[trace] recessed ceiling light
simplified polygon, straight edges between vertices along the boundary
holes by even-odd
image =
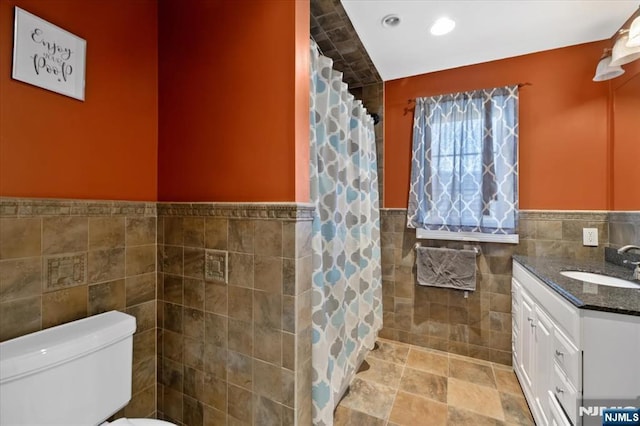
[[[382,19],[381,24],[385,27],[390,28],[398,26],[400,23],[400,17],[394,14],[391,14],[386,16]]]
[[[448,33],[452,31],[455,27],[455,21],[454,21],[447,17],[441,17],[434,22],[430,29],[431,34],[437,36],[443,35]]]

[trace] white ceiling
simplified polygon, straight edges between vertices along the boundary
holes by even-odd
[[[389,80],[446,69],[610,38],[640,5],[640,1],[614,0],[469,0],[465,1],[447,0],[340,0],[361,40],[383,80]],[[443,14],[456,21],[456,27],[451,33],[436,38],[429,33],[430,25]],[[382,18],[390,14],[397,14],[401,20],[400,26],[387,28],[381,25]]]

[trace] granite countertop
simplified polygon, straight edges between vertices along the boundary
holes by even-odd
[[[622,288],[600,285],[584,282],[563,276],[560,271],[569,270],[598,273],[616,277],[639,283],[631,279],[633,270],[604,261],[595,261],[555,258],[546,258],[514,255],[513,259],[559,294],[578,308],[605,311],[640,316],[640,289]]]

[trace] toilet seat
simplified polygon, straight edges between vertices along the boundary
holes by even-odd
[[[116,426],[177,426],[173,423],[168,422],[161,420],[156,419],[140,418],[121,418],[109,423],[105,423],[101,426],[105,425]]]

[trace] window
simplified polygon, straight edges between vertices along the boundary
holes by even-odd
[[[517,109],[518,89],[516,85],[502,88],[482,90],[417,99],[414,116],[412,165],[408,212],[408,226],[418,229],[418,237],[490,241],[517,242],[517,144],[518,136]]]

